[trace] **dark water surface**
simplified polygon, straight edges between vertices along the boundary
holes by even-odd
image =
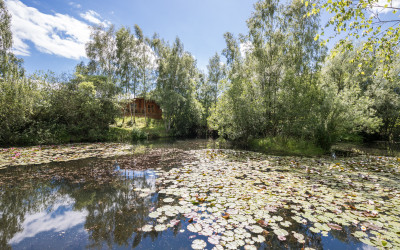
[[[193,239],[202,239],[207,241],[207,237],[198,235],[187,230],[188,220],[183,217],[177,217],[180,223],[161,232],[144,232],[139,229],[154,220],[148,217],[149,213],[163,205],[164,194],[158,194],[157,169],[161,168],[166,169],[180,166],[186,160],[185,149],[214,148],[221,146],[212,141],[194,140],[174,143],[165,141],[157,144],[147,144],[144,155],[140,155],[110,159],[88,159],[69,162],[7,168],[0,171],[0,249],[106,249],[190,249]],[[375,249],[360,242],[345,231],[331,233],[326,237],[311,233],[306,227],[301,225],[298,230],[307,236],[307,245],[319,249]],[[259,248],[286,249],[298,249],[300,245],[288,242],[281,242],[271,236],[266,243],[256,244]],[[207,242],[207,249],[211,249],[213,245]]]

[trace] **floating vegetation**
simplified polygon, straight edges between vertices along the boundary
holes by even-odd
[[[307,247],[309,234],[305,235],[295,230],[306,225],[311,233],[327,237],[332,230],[341,232],[345,229],[361,242],[377,247],[391,247],[400,248],[400,219],[399,160],[387,157],[364,157],[350,158],[332,162],[328,159],[295,158],[291,157],[269,157],[258,154],[226,150],[204,150],[191,152],[198,159],[190,163],[185,163],[182,167],[160,172],[159,182],[162,187],[159,192],[174,197],[180,202],[177,206],[160,207],[156,211],[164,211],[165,216],[171,209],[177,217],[180,213],[188,219],[187,230],[209,237],[207,241],[218,249],[222,248],[233,249],[241,247],[252,250],[255,243],[262,243],[274,236],[280,241],[298,242],[299,246]],[[207,243],[196,239],[192,245],[192,249],[203,249]],[[163,198],[164,203],[174,204],[175,198]]]
[[[167,226],[163,224],[159,224],[157,225],[153,228],[157,231],[163,231],[167,229]]]
[[[0,148],[0,167],[35,164],[40,164],[54,162],[61,162],[81,159],[94,157],[101,158],[105,158],[130,154],[132,153],[133,146],[128,144],[116,143],[93,143],[89,144],[85,143],[79,143],[75,144],[55,145],[45,146],[2,148]]]
[[[172,198],[166,198],[162,200],[166,203],[170,203],[174,201],[174,199]]]
[[[146,225],[144,226],[140,229],[144,232],[149,232],[153,230],[153,225]]]
[[[197,239],[193,241],[192,245],[191,245],[193,249],[204,249],[206,247],[207,243],[205,241],[198,239]]]
[[[134,230],[123,237],[135,236],[134,245],[139,244],[143,237],[160,235],[171,229],[177,237],[184,237],[186,244],[194,249],[252,249],[274,247],[301,249],[318,249],[322,237],[342,237],[346,240],[381,248],[400,249],[400,188],[399,159],[388,157],[371,157],[362,156],[338,159],[322,158],[276,157],[241,151],[225,150],[196,150],[190,151],[163,149],[148,150],[144,155],[125,155],[115,158],[98,160],[90,159],[78,161],[79,168],[72,168],[70,163],[54,163],[31,167],[7,168],[0,178],[0,193],[15,188],[15,183],[24,183],[18,186],[27,191],[36,180],[46,180],[54,186],[73,184],[64,188],[66,193],[82,192],[81,205],[93,209],[93,214],[106,221],[103,227],[87,224],[85,229],[95,237],[97,232],[109,232],[108,219],[115,222],[115,232],[125,232],[126,228]],[[98,195],[101,189],[113,191],[116,196]],[[115,211],[109,218],[96,212],[101,209],[105,212]],[[140,176],[135,175],[135,170],[153,168],[142,172]],[[114,164],[117,159],[119,167],[117,172]],[[127,228],[118,226],[126,222]]]

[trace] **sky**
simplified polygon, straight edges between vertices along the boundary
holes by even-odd
[[[164,39],[172,43],[178,35],[185,47],[196,59],[199,68],[205,72],[209,60],[216,52],[220,53],[225,48],[224,33],[230,32],[236,35],[247,32],[246,20],[250,17],[253,11],[253,4],[258,0],[79,0],[5,0],[9,12],[12,16],[13,50],[16,55],[24,60],[24,66],[29,74],[39,71],[52,71],[56,73],[73,73],[75,67],[80,61],[88,62],[85,51],[85,44],[90,38],[90,25],[97,24],[109,25],[114,24],[117,29],[122,26],[133,28],[136,23],[141,27],[145,35],[150,37],[156,32]],[[330,18],[323,14],[321,24],[326,23]],[[392,0],[394,7],[400,7],[400,0]],[[331,48],[338,37],[329,43],[327,48]],[[379,0],[385,4],[387,0]],[[329,32],[325,32],[328,37]]]
[[[12,16],[13,48],[15,54],[24,60],[24,66],[28,73],[51,70],[56,73],[73,73],[74,67],[81,61],[87,62],[85,50],[85,44],[90,38],[90,30],[89,25],[98,24],[108,25],[113,24],[118,28],[122,26],[133,27],[136,23],[141,27],[145,35],[150,37],[156,32],[167,41],[173,42],[177,36],[181,39],[185,47],[196,59],[199,68],[205,70],[209,60],[216,52],[220,53],[225,46],[223,35],[227,31],[236,34],[247,32],[246,20],[250,17],[256,0],[112,0],[77,0],[73,1],[67,0],[5,0],[9,12]]]

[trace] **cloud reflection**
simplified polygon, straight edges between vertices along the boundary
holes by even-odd
[[[72,211],[73,200],[68,196],[64,196],[59,199],[55,203],[50,209],[52,211],[46,210],[32,214],[27,214],[23,223],[22,224],[23,231],[16,233],[13,238],[9,242],[9,244],[16,244],[29,237],[34,237],[38,234],[42,232],[51,231],[58,232],[66,230],[85,222],[87,214],[89,213],[85,210],[81,211]]]

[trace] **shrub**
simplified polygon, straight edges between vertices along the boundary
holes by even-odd
[[[135,142],[139,140],[142,140],[147,139],[148,135],[147,133],[139,129],[135,128],[133,128],[131,134],[132,141]]]

